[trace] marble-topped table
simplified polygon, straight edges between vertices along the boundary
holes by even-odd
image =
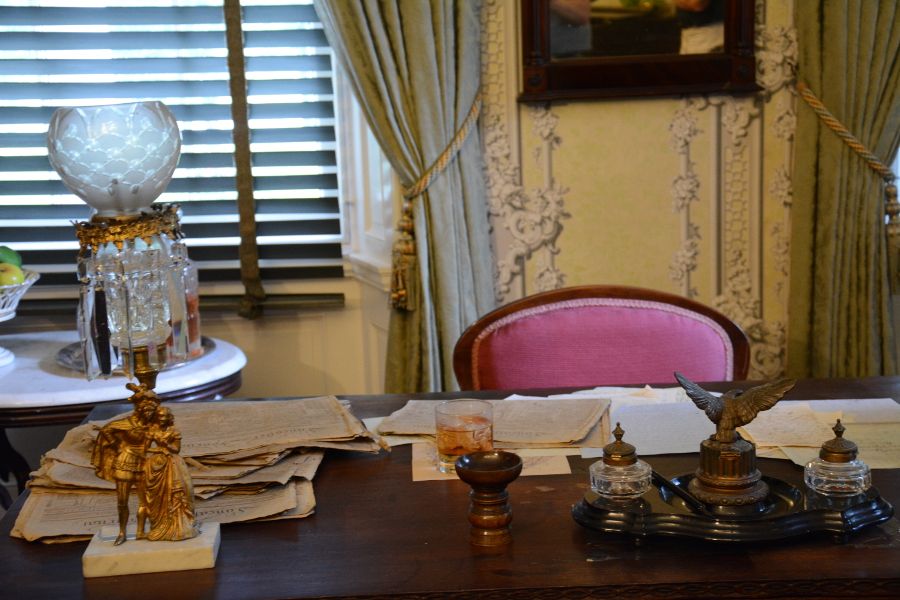
[[[30,469],[24,458],[16,452],[9,442],[4,428],[79,423],[93,407],[100,403],[121,401],[131,394],[125,387],[128,379],[120,375],[105,379],[86,380],[82,372],[57,364],[57,354],[63,348],[79,340],[76,331],[44,331],[0,336],[0,345],[15,354],[14,362],[0,368],[0,474],[11,470],[21,490]],[[165,401],[181,401],[223,397],[238,390],[241,383],[241,370],[246,363],[246,355],[236,346],[221,339],[211,339],[212,347],[206,354],[181,366],[165,370],[159,374],[155,391]]]

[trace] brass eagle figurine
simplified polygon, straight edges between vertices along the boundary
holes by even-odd
[[[730,390],[718,397],[705,390],[676,371],[674,375],[691,400],[716,424],[715,439],[720,442],[733,442],[737,437],[735,429],[751,422],[759,412],[772,408],[797,382],[793,379],[781,379],[754,387],[746,391],[739,389]]]

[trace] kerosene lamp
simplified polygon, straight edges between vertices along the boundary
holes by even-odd
[[[52,116],[48,136],[49,160],[67,187],[93,209],[91,220],[74,224],[80,245],[77,264],[80,295],[78,326],[83,351],[85,376],[90,379],[119,371],[137,379],[146,390],[154,388],[157,373],[169,362],[182,362],[188,355],[188,312],[185,289],[187,254],[181,239],[177,206],[153,204],[170,182],[180,155],[180,134],[175,119],[164,103],[152,101],[124,104],[58,109]]]
[[[152,101],[57,110],[52,116],[48,136],[49,161],[68,188],[93,208],[91,220],[74,224],[80,247],[77,262],[80,297],[77,319],[82,348],[84,372],[88,379],[121,372],[140,383],[126,383],[134,409],[130,414],[105,424],[98,432],[90,459],[96,475],[115,484],[118,525],[112,535],[98,530],[82,558],[85,577],[171,570],[176,563],[182,568],[206,568],[214,565],[220,538],[218,524],[208,523],[201,528],[195,519],[192,489],[187,468],[178,468],[180,439],[170,411],[153,391],[158,373],[170,362],[182,362],[190,356],[191,319],[187,286],[193,279],[180,229],[176,205],[152,205],[172,179],[182,146],[176,120],[164,103]],[[185,542],[200,551],[173,558],[174,548],[156,542]],[[131,513],[129,495],[138,492],[137,526],[132,537],[128,530]]]

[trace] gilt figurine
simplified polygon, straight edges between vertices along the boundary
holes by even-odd
[[[739,389],[730,390],[718,397],[705,390],[676,371],[675,377],[696,406],[703,410],[716,427],[715,440],[725,443],[733,442],[737,437],[735,429],[751,422],[759,412],[772,408],[797,382],[793,379],[781,379],[754,387],[746,391]]]

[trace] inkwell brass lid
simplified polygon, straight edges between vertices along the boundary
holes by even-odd
[[[855,443],[842,437],[845,429],[838,418],[836,424],[832,429],[836,437],[824,443],[820,450],[820,458],[826,461],[836,463],[842,463],[849,462],[857,458],[858,448]]]
[[[621,440],[625,432],[617,421],[616,429],[612,432],[616,439],[604,447],[603,462],[608,465],[621,467],[631,465],[637,462],[636,450],[634,446]]]

